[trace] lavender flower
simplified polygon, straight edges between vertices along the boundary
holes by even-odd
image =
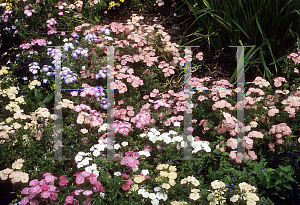
[[[79,35],[77,34],[72,34],[73,39],[74,38],[79,37]]]
[[[85,70],[86,68],[86,66],[82,66],[82,70]]]
[[[71,54],[73,58],[79,57],[78,56],[76,52],[75,52],[74,52]]]
[[[25,81],[29,79],[27,77],[23,77],[23,81],[24,79]]]
[[[96,74],[95,77],[95,79],[99,79],[100,78],[100,74]]]
[[[43,83],[47,83],[48,81],[48,79],[43,79]]]

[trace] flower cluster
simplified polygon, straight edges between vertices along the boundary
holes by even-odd
[[[0,176],[1,180],[6,180],[9,178],[10,178],[12,183],[14,184],[18,182],[25,183],[27,183],[29,179],[29,175],[28,174],[21,171],[22,167],[23,167],[23,163],[26,161],[22,159],[17,159],[12,165],[12,169],[7,168],[1,171],[0,172]]]
[[[276,135],[276,139],[275,143],[278,145],[285,143],[283,142],[285,141],[281,138],[284,136],[291,135],[292,133],[292,131],[290,127],[285,123],[281,123],[277,125],[272,125],[272,126],[269,131],[269,135]],[[275,144],[270,143],[269,146],[271,150],[275,150],[274,149]]]
[[[54,181],[58,178],[49,173],[45,173],[47,174],[43,174],[44,178],[45,179],[39,180],[35,179],[31,181],[30,180],[29,187],[24,188],[21,193],[23,195],[29,195],[27,196],[22,198],[21,203],[21,204],[25,205],[29,203],[32,204],[38,204],[40,199],[47,202],[51,201],[52,203],[56,202],[58,195],[59,189],[58,191],[56,186],[54,186]]]

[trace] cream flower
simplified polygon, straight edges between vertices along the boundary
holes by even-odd
[[[160,171],[160,176],[167,177],[168,177],[168,172],[164,171]]]
[[[173,172],[171,172],[168,174],[168,178],[171,179],[176,179],[177,177],[177,173]]]
[[[237,202],[239,198],[239,195],[235,195],[231,197],[230,200],[232,202]]]
[[[170,172],[176,172],[177,171],[176,166],[170,166],[169,169]]]
[[[138,176],[134,178],[134,181],[137,183],[142,183],[145,179],[145,177],[143,176]]]
[[[164,183],[160,186],[165,189],[169,189],[170,187],[170,185],[166,183]]]
[[[181,184],[186,184],[187,182],[187,178],[185,178],[181,180]]]
[[[201,198],[199,194],[200,193],[191,193],[189,197],[191,199],[195,201],[199,199],[200,198]]]
[[[79,130],[84,134],[88,133],[88,130],[84,128],[84,129]]]
[[[174,179],[169,179],[169,184],[172,186],[174,186],[176,183]]]

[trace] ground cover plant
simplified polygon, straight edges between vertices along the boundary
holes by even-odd
[[[49,34],[37,33],[30,38],[29,33],[21,37],[22,41],[15,50],[15,57],[1,65],[0,76],[0,139],[0,163],[5,166],[0,170],[0,183],[12,185],[16,198],[11,204],[199,204],[281,204],[288,201],[292,203],[290,195],[293,180],[299,188],[299,182],[293,179],[295,170],[290,159],[282,159],[270,160],[275,154],[299,152],[300,135],[299,120],[300,93],[299,72],[299,52],[288,55],[283,62],[283,72],[286,76],[278,76],[271,82],[258,75],[246,91],[244,104],[236,103],[236,94],[241,91],[225,80],[211,82],[209,77],[199,78],[193,77],[197,68],[203,66],[203,53],[195,52],[188,56],[184,47],[180,47],[159,24],[148,25],[142,24],[143,17],[133,14],[127,23],[117,23],[103,24],[92,21],[69,25],[68,32],[56,26],[60,15],[62,22],[70,17],[59,14],[58,10],[69,5],[67,2],[58,2],[57,7],[53,7],[53,15],[43,20],[47,27]],[[67,91],[61,91],[62,127],[62,157],[71,160],[52,160],[55,141],[54,85],[56,49],[46,45],[61,45],[61,80],[61,87]],[[113,160],[105,160],[108,151],[107,146],[112,143],[107,135],[109,126],[107,109],[110,105],[107,98],[108,78],[113,74],[114,82],[109,85],[115,90],[114,103],[114,122],[115,140],[113,144],[115,152]],[[237,126],[236,110],[245,109],[245,160],[237,160],[237,144],[236,133],[241,131]],[[192,62],[192,77],[189,82],[193,90],[191,104],[187,105],[184,89],[185,65],[188,60]],[[107,57],[110,46],[114,46],[114,70],[110,75]],[[199,160],[176,160],[185,157],[185,139],[190,140],[192,157]],[[192,114],[191,126],[186,129],[192,133],[192,137],[184,135],[186,113]],[[35,12],[27,8],[23,13],[27,15]],[[6,185],[0,188],[1,192],[5,192]],[[12,18],[11,25],[16,21],[7,14],[7,18]],[[6,4],[0,4],[7,9]],[[35,2],[39,5],[44,2]]]

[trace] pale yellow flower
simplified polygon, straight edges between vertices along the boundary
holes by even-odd
[[[198,189],[191,189],[191,192],[196,193],[200,192],[200,190]]]
[[[0,134],[0,138],[8,139],[9,137],[9,136],[5,131],[1,131]]]
[[[158,170],[162,170],[164,166],[162,165],[164,164],[160,164],[155,168]]]
[[[14,94],[8,93],[7,96],[12,100],[16,98],[16,95]]]
[[[14,129],[18,129],[22,127],[23,126],[18,123],[14,123],[13,126],[14,124]]]
[[[2,172],[0,172],[0,176],[1,180],[6,180],[8,177],[8,175],[7,175]]]
[[[20,177],[22,183],[27,183],[29,180],[29,175],[28,174],[23,172]]]
[[[175,172],[170,172],[168,175],[169,179],[176,179],[177,177],[177,173]]]
[[[132,185],[133,186],[129,189],[129,193],[134,192],[132,191],[137,191],[139,188],[137,184],[136,184]]]
[[[231,197],[230,200],[232,202],[237,202],[239,198],[239,195],[235,195]]]
[[[169,189],[170,187],[171,186],[167,183],[164,183],[160,186],[165,189]]]
[[[18,102],[21,104],[26,104],[26,103],[23,96],[21,96],[17,98],[14,100]]]
[[[14,118],[8,117],[5,121],[7,122],[5,123],[10,123],[13,119]]]
[[[2,173],[8,175],[11,173],[12,173],[13,170],[8,168],[7,168],[3,170],[2,169]]]
[[[170,166],[169,169],[169,171],[174,172],[176,172],[177,171],[176,166]]]
[[[169,167],[169,165],[167,164],[162,164],[162,165],[164,169],[168,169]]]
[[[172,186],[176,185],[176,183],[174,179],[169,179],[169,184]]]
[[[88,130],[84,128],[84,129],[79,130],[84,134],[88,133]]]
[[[145,177],[143,176],[138,176],[134,178],[134,181],[137,183],[142,183],[145,179]]]
[[[248,205],[256,205],[256,202],[252,200],[248,201],[245,203]]]
[[[246,191],[249,185],[247,183],[243,182],[239,184],[239,188],[242,190],[245,190]]]
[[[198,180],[196,179],[190,182],[195,186],[199,186],[200,184]]]
[[[187,182],[187,178],[185,178],[181,180],[181,184],[186,184]]]
[[[164,171],[160,171],[160,176],[167,177],[168,177],[168,172]]]
[[[195,201],[199,199],[200,197],[199,193],[191,193],[189,197],[191,199]]]

